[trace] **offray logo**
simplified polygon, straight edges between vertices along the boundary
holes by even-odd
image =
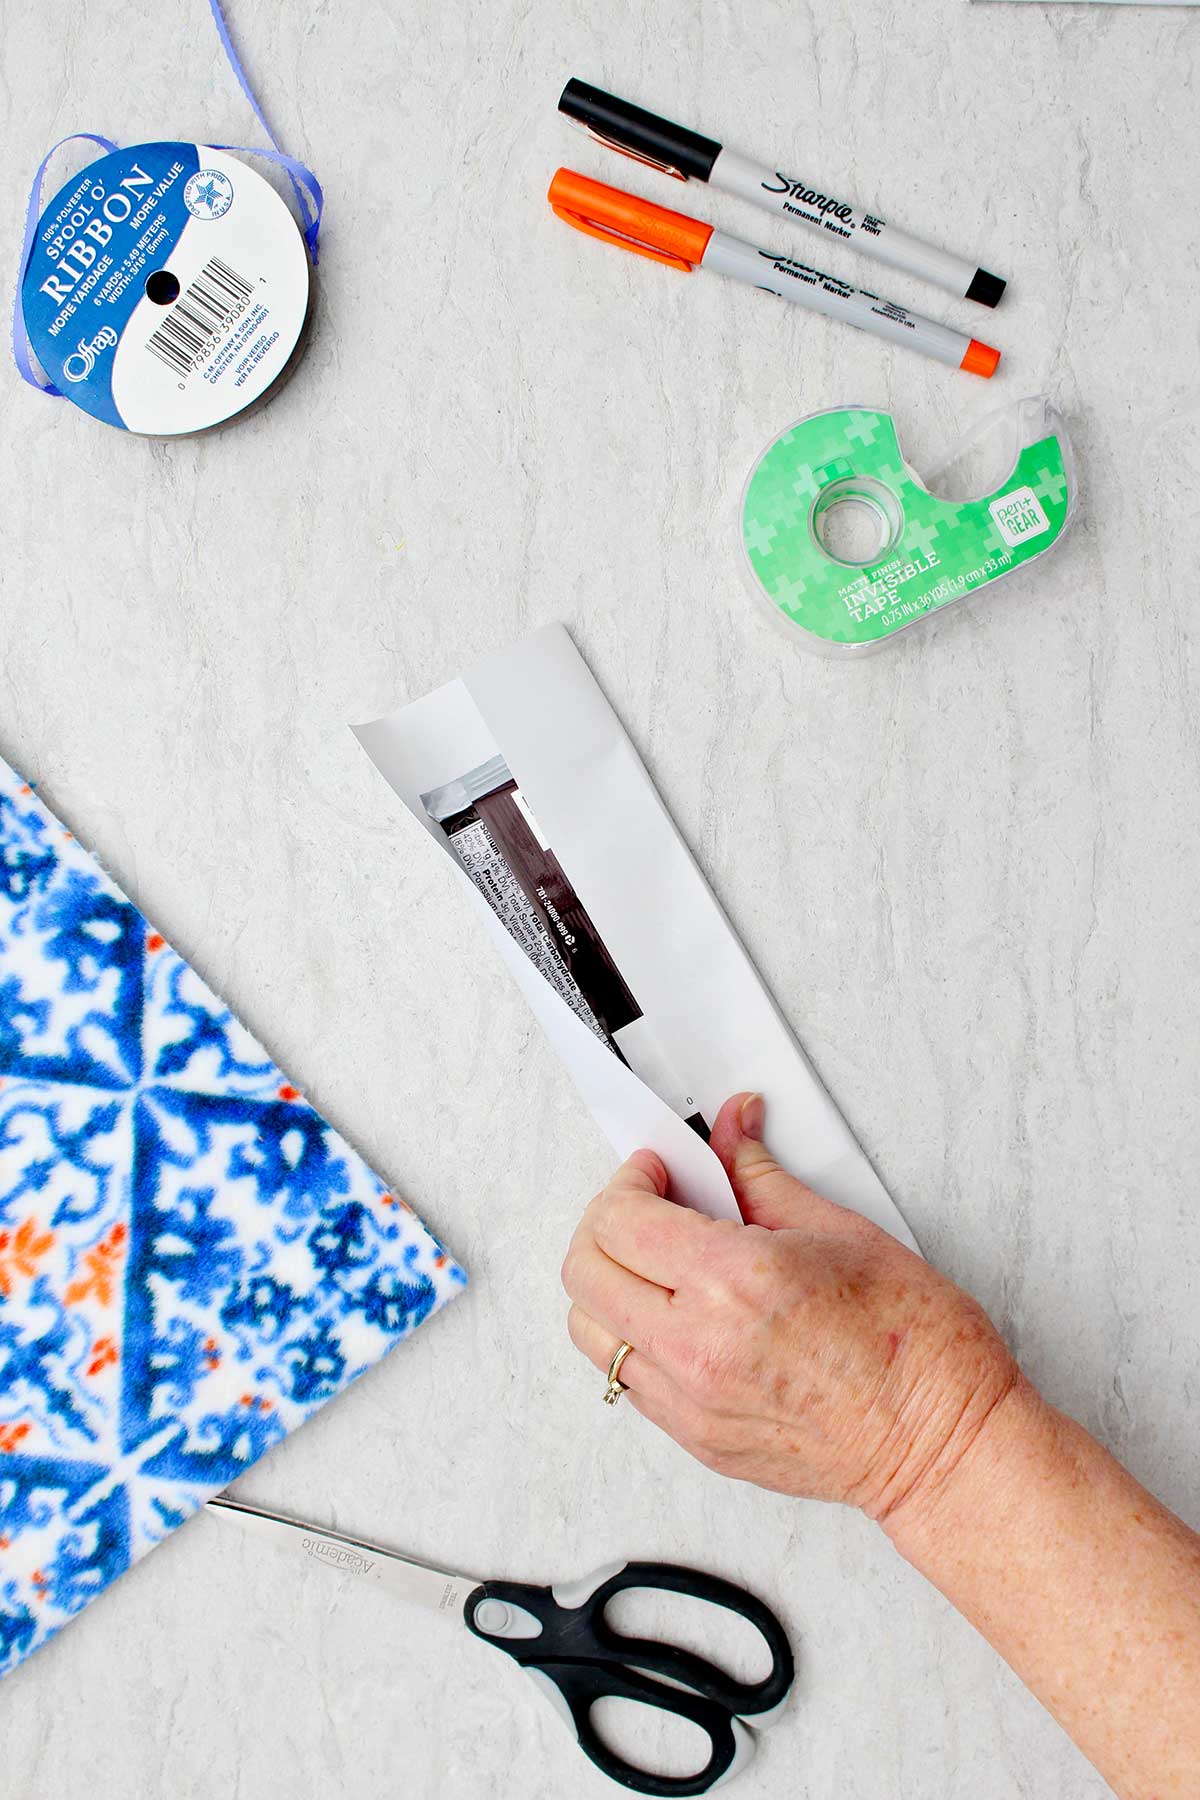
[[[118,340],[116,331],[112,327],[106,326],[100,329],[91,340],[81,339],[75,352],[66,358],[63,365],[63,372],[67,380],[77,383],[83,381],[90,375],[99,355],[103,350],[116,347]]]

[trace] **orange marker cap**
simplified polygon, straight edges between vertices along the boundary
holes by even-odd
[[[988,378],[993,375],[1000,359],[1000,351],[972,338],[960,365],[962,370]]]
[[[554,175],[548,191],[549,202],[556,215],[581,232],[689,273],[700,263],[714,229],[711,225],[593,180],[562,167]]]

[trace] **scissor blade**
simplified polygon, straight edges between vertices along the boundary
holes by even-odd
[[[467,1597],[479,1583],[474,1578],[411,1559],[382,1547],[240,1502],[223,1495],[208,1500],[207,1507],[215,1516],[235,1522],[254,1535],[298,1557],[318,1563],[344,1577],[378,1582],[407,1600],[461,1619]]]

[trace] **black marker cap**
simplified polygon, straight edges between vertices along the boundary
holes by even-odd
[[[567,82],[559,101],[559,110],[617,148],[655,166],[706,182],[722,145],[573,78]]]
[[[981,268],[976,271],[964,297],[990,307],[996,307],[1005,290],[1006,281]]]

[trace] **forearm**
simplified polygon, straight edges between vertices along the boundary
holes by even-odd
[[[954,1470],[895,1509],[883,1526],[897,1547],[991,1643],[1049,1710],[1124,1800],[1195,1800],[1200,1768],[1200,1540],[1149,1494],[1081,1428],[1046,1405],[1022,1382],[998,1408]]]

